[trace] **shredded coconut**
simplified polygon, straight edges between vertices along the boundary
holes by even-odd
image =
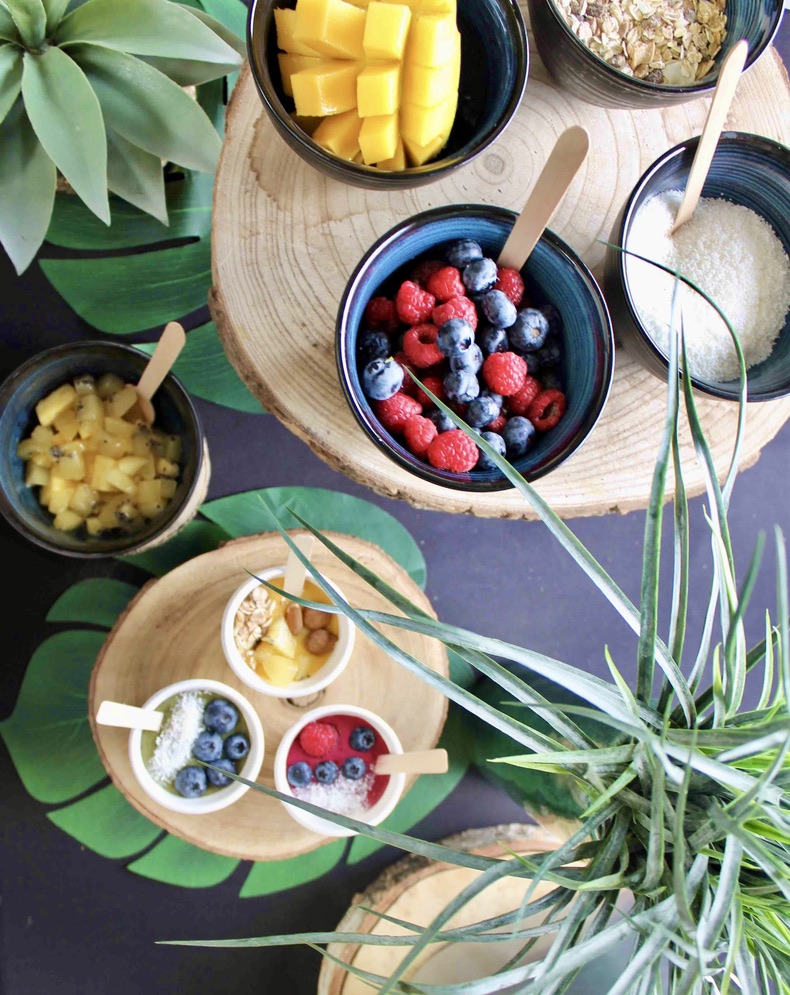
[[[203,718],[206,701],[206,696],[198,692],[183,692],[176,696],[171,708],[164,720],[155,742],[153,754],[148,762],[148,769],[154,780],[163,785],[171,784],[177,772],[189,763],[193,744],[204,727]]]
[[[626,248],[679,271],[708,294],[726,314],[741,342],[747,369],[766,359],[783,327],[790,302],[790,261],[777,235],[764,219],[748,208],[719,199],[701,199],[691,219],[669,236],[684,191],[672,190],[654,196],[641,207],[634,218]],[[704,380],[725,382],[738,378],[738,357],[725,323],[703,297],[682,284],[679,295],[689,367],[692,374]],[[668,356],[671,303],[675,278],[634,257],[626,257],[626,275],[631,294],[642,323],[659,348]]]
[[[367,806],[367,799],[373,784],[375,775],[369,771],[365,776],[357,780],[351,780],[340,776],[333,784],[324,784],[314,781],[305,787],[292,787],[293,795],[299,799],[324,808],[331,812],[349,817],[358,818],[364,816]]]

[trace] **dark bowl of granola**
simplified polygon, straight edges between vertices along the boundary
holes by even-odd
[[[644,0],[637,6],[625,0],[528,0],[533,36],[542,61],[558,84],[583,100],[596,105],[619,108],[660,108],[710,94],[716,85],[722,60],[740,39],[748,40],[747,70],[768,50],[781,22],[783,0],[685,0]],[[653,14],[645,15],[646,7],[653,8]]]

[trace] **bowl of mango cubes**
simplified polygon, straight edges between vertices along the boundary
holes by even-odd
[[[34,356],[12,372],[0,387],[0,511],[21,534],[49,551],[76,557],[93,558],[140,552],[164,542],[191,520],[205,496],[210,474],[208,451],[198,416],[185,389],[171,372],[153,397],[155,417],[150,425],[143,420],[135,386],[150,357],[135,348],[111,342],[89,341],[61,345]]]
[[[517,0],[254,0],[249,15],[247,42],[251,70],[261,98],[279,134],[300,157],[326,175],[351,185],[384,189],[406,188],[430,183],[471,161],[494,142],[515,115],[526,87],[529,60],[526,30]]]

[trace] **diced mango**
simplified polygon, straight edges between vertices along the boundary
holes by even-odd
[[[297,114],[309,116],[324,116],[342,113],[354,109],[356,105],[356,80],[362,68],[361,63],[339,61],[335,62],[324,61],[319,66],[297,72],[290,77]]]
[[[51,491],[49,500],[47,506],[49,512],[54,515],[57,515],[68,508],[73,493],[75,489],[73,485],[56,491],[53,486],[55,482],[54,479],[50,484]]]
[[[444,65],[452,60],[458,44],[458,33],[454,16],[447,14],[442,15],[427,15],[416,18],[409,34],[404,60],[408,64],[416,64],[428,67],[436,67]]]
[[[43,486],[48,483],[50,476],[50,471],[43,467],[37,465],[29,461],[26,466],[25,477],[25,484],[28,486]]]
[[[53,524],[55,528],[64,531],[70,531],[76,529],[84,520],[82,516],[73,510],[66,508],[56,513]]]
[[[449,134],[449,127],[454,117],[454,109],[451,104],[444,102],[428,108],[412,104],[402,104],[400,113],[401,131],[404,141],[408,140],[416,145],[425,146],[442,134]]]
[[[64,384],[36,404],[35,409],[37,417],[42,426],[50,426],[58,416],[62,413],[72,404],[76,397],[76,392],[72,384]]]
[[[390,159],[377,162],[377,167],[382,170],[401,171],[407,167],[405,152],[402,139],[399,133],[395,154]]]
[[[428,67],[412,64],[404,65],[401,101],[423,107],[432,107],[448,99],[458,88],[460,72],[460,51],[457,56],[444,66]]]
[[[52,478],[59,478],[65,480],[80,481],[84,478],[85,466],[83,455],[80,451],[73,451],[71,452],[65,452],[58,458],[56,463],[51,472]]]
[[[96,443],[96,451],[101,455],[109,457],[115,460],[131,452],[131,441],[110,435],[104,428],[99,434]]]
[[[106,474],[107,483],[125,494],[130,495],[136,494],[138,484],[128,475],[124,473],[118,465],[108,470]]]
[[[420,14],[450,14],[455,19],[457,15],[457,5],[456,0],[418,0]]]
[[[304,69],[315,67],[320,64],[321,60],[319,56],[308,56],[283,52],[277,53],[283,89],[284,93],[288,96],[293,96],[293,90],[291,84],[291,75]]]
[[[155,467],[158,475],[165,478],[170,478],[174,480],[179,476],[179,468],[177,463],[164,457],[160,457],[155,460]]]
[[[323,119],[323,117],[317,116],[304,116],[292,111],[291,116],[297,127],[298,127],[307,134],[311,136]]]
[[[268,629],[263,636],[263,642],[274,647],[276,652],[292,660],[296,656],[297,645],[295,637],[291,632],[284,617],[275,617]]]
[[[111,436],[125,439],[130,441],[137,431],[137,425],[122,418],[109,415],[105,418],[104,425],[105,431]]]
[[[86,483],[81,483],[76,486],[70,500],[69,507],[84,518],[91,516],[95,507],[97,506],[99,499],[98,493]]]
[[[119,419],[129,411],[137,401],[137,392],[134,386],[127,384],[108,399],[106,407],[107,415],[117,419]]]
[[[365,57],[369,60],[393,60],[400,61],[403,57],[411,19],[411,11],[408,6],[401,4],[384,3],[373,0],[368,7],[363,36],[363,46]]]
[[[296,21],[296,13],[295,9],[275,8],[274,14],[278,48],[285,52],[299,55],[317,57],[319,53],[306,44],[296,39],[294,32]]]
[[[263,677],[273,685],[279,687],[287,687],[295,680],[298,669],[297,661],[271,651],[261,653],[260,648],[253,653],[257,669],[261,672]]]
[[[393,114],[398,110],[400,95],[400,65],[396,63],[377,63],[367,65],[357,77],[357,110],[360,118]]]
[[[175,495],[177,488],[177,480],[168,478],[161,480],[161,491],[163,498],[169,500]]]
[[[450,133],[446,134],[441,134],[426,145],[419,145],[403,136],[403,143],[409,162],[414,166],[420,166],[427,162],[438,154],[446,143]]]
[[[340,158],[351,161],[360,150],[359,138],[362,122],[356,110],[352,109],[344,113],[325,118],[313,134],[313,140],[323,148]]]
[[[70,441],[76,438],[79,429],[79,425],[72,409],[67,409],[56,418],[53,423],[58,435],[62,437],[64,441]]]
[[[367,12],[343,0],[298,0],[294,25],[294,39],[328,58],[360,60],[364,59],[363,40]]]
[[[95,387],[96,394],[103,400],[107,399],[122,389],[124,385],[124,381],[117,375],[113,373],[105,373],[97,381]]]
[[[119,469],[124,473],[131,477],[137,475],[142,468],[148,463],[146,457],[126,456],[121,458],[118,462]]]
[[[369,165],[392,158],[397,148],[398,138],[398,114],[364,118],[359,134],[359,146],[362,152],[364,162]]]
[[[89,482],[91,487],[95,490],[103,492],[108,492],[114,490],[107,480],[107,473],[117,466],[116,461],[109,457],[98,454],[95,459],[93,471]]]

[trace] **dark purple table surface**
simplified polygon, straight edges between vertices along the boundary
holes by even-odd
[[[388,848],[349,868],[338,868],[316,882],[272,897],[241,900],[237,895],[249,865],[242,865],[224,884],[195,891],[160,884],[128,873],[123,865],[86,850],[47,820],[48,807],[33,800],[23,789],[4,747],[0,745],[3,853],[0,916],[0,991],[5,995],[116,995],[264,992],[268,995],[311,995],[315,990],[319,956],[306,948],[259,951],[203,950],[155,946],[156,939],[244,936],[333,927],[356,894],[401,854]],[[245,415],[198,400],[212,455],[213,470],[209,499],[263,486],[307,484],[356,494],[380,505],[401,521],[420,544],[428,565],[427,591],[440,617],[452,623],[467,624],[471,611],[483,604],[479,629],[606,675],[603,651],[605,644],[628,677],[636,640],[539,523],[484,520],[420,510],[375,495],[330,469],[272,417]],[[0,557],[6,580],[0,597],[5,645],[0,683],[0,719],[11,713],[29,658],[42,638],[45,614],[55,599],[77,580],[87,576],[123,576],[123,566],[112,562],[84,566],[33,548],[0,519]],[[96,335],[61,302],[35,265],[17,279],[4,256],[0,260],[0,377],[49,344]],[[758,533],[778,525],[790,536],[790,423],[737,480],[729,517],[739,566],[744,571]],[[568,523],[633,599],[638,599],[644,512],[575,521]],[[469,774],[450,797],[418,828],[425,839],[436,839],[466,828],[523,819],[523,810],[478,776]],[[702,521],[703,499],[692,501],[695,530],[692,558],[697,586],[708,588],[710,559]],[[752,604],[756,607],[747,621],[757,642],[763,608],[775,606],[774,557],[769,552]],[[790,21],[785,20],[776,42],[786,66],[790,60]],[[749,410],[749,417],[760,417],[759,406]]]

